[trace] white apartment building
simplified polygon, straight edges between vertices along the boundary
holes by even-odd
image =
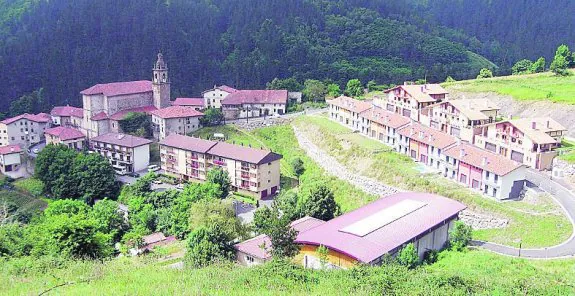
[[[90,146],[92,150],[107,158],[112,166],[118,174],[124,174],[144,170],[148,167],[150,158],[150,145],[152,141],[142,138],[124,134],[114,133],[108,133],[90,139]]]
[[[40,113],[35,115],[26,113],[18,116],[6,119],[0,122],[0,146],[17,145],[25,149],[44,140],[44,131],[51,126],[51,115],[44,113]]]
[[[0,173],[4,174],[16,171],[20,168],[21,164],[21,156],[22,150],[19,145],[10,145],[6,146],[0,146]]]
[[[426,84],[422,85],[404,84],[385,91],[386,97],[382,99],[374,99],[374,104],[389,111],[396,113],[414,120],[419,123],[420,119],[420,111],[424,108],[437,103],[441,102],[446,99],[448,92],[439,85],[437,84]]]
[[[373,107],[371,102],[356,100],[352,98],[344,96],[340,96],[340,97],[327,101],[329,108],[329,114],[330,118],[355,130],[360,131],[363,133],[367,133],[369,127],[367,123],[363,122],[363,118],[359,115]]]
[[[150,112],[152,115],[152,122],[154,126],[154,130],[158,135],[159,140],[165,139],[168,135],[173,134],[187,135],[189,133],[197,130],[201,127],[200,123],[200,119],[204,114],[190,107],[178,106],[171,106]]]
[[[221,102],[230,94],[239,91],[227,85],[223,85],[221,86],[214,86],[214,88],[203,92],[204,105],[203,103],[204,108],[221,108],[222,106]]]

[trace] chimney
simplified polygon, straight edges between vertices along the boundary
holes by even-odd
[[[482,166],[486,166],[488,163],[487,157],[483,157],[482,160],[482,164],[481,162]]]
[[[424,134],[423,131],[420,131],[419,134],[419,138],[422,139],[424,138]]]
[[[433,135],[430,134],[429,136],[429,140],[431,143],[434,139]]]
[[[10,151],[13,152],[15,151],[14,147],[10,147]]]
[[[535,129],[533,130],[537,129],[537,124],[534,120],[532,123],[532,129]]]
[[[551,127],[550,120],[547,120],[547,129],[550,129]]]
[[[460,151],[460,157],[464,157],[466,154],[465,153],[465,149],[462,148]]]

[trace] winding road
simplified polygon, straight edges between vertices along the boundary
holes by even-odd
[[[355,173],[349,171],[334,158],[329,155],[314,144],[294,126],[293,128],[300,147],[306,152],[306,154],[328,172],[341,179],[348,181],[362,190],[368,193],[383,196],[391,194],[400,190],[382,183],[376,180],[362,176],[359,176]],[[473,241],[470,245],[478,247],[503,255],[533,259],[548,259],[572,257],[575,256],[575,233],[574,231],[570,238],[561,244],[547,248],[535,249],[521,249],[489,242],[477,241]],[[529,170],[527,174],[528,181],[539,187],[554,197],[557,202],[562,208],[573,226],[575,231],[575,196],[571,187],[559,181],[551,180],[549,177],[540,172],[533,170]]]

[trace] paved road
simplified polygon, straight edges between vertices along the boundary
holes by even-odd
[[[500,254],[517,257],[539,259],[569,257],[575,256],[575,231],[568,240],[556,246],[538,249],[521,249],[487,242],[477,241],[472,242],[472,245],[480,247]],[[540,183],[541,187],[546,187],[551,189],[558,188],[551,194],[561,206],[575,228],[575,195],[572,189],[563,184],[561,184],[552,180],[547,176],[539,172],[530,169],[529,173],[533,177],[540,178]]]

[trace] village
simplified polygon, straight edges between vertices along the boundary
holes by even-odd
[[[64,145],[75,150],[98,154],[107,159],[116,172],[118,180],[130,185],[149,172],[166,175],[176,180],[175,184],[164,184],[165,188],[182,190],[189,183],[205,182],[210,169],[219,168],[229,175],[231,191],[257,201],[249,214],[241,213],[244,223],[253,223],[253,211],[258,207],[271,207],[275,197],[282,192],[282,154],[268,149],[226,141],[225,135],[215,134],[203,138],[192,134],[209,125],[257,122],[265,126],[297,115],[288,112],[288,106],[302,103],[302,94],[285,90],[243,90],[223,85],[204,91],[200,97],[171,99],[171,83],[167,63],[159,53],[150,80],[98,84],[81,91],[83,106],[55,106],[50,113],[24,114],[0,121],[0,171],[15,179],[29,177],[34,173],[28,159],[39,154],[46,145]],[[524,118],[503,118],[497,104],[487,99],[451,99],[449,92],[438,84],[406,84],[396,86],[369,100],[355,99],[344,95],[326,99],[327,107],[305,112],[328,115],[323,119],[335,122],[364,137],[383,143],[395,152],[405,155],[442,182],[454,182],[490,200],[511,201],[522,198],[527,190],[561,177],[562,172],[555,169],[554,163],[567,128],[550,117]],[[326,221],[308,216],[292,221],[290,226],[298,232],[294,243],[300,248],[293,260],[307,268],[351,268],[359,264],[379,265],[389,256],[396,256],[409,244],[413,244],[421,261],[430,250],[442,250],[467,204],[437,194],[399,190],[392,188],[375,201]],[[248,266],[261,264],[271,259],[273,246],[268,235],[261,234],[234,244],[237,262]],[[148,136],[137,136],[123,129],[123,120],[135,114],[148,118],[149,126],[139,128],[152,131]],[[143,250],[152,250],[154,246],[172,243],[175,239],[160,232],[145,236]],[[512,256],[521,255],[521,248],[497,248],[486,243],[484,247],[492,251]],[[556,191],[552,192],[567,212],[567,216],[572,220],[575,209]],[[556,257],[575,254],[569,247],[572,237],[566,246],[556,250]],[[541,254],[527,251],[522,255],[537,258]],[[319,256],[323,247],[328,250],[325,259]],[[155,149],[160,161],[152,161]]]

